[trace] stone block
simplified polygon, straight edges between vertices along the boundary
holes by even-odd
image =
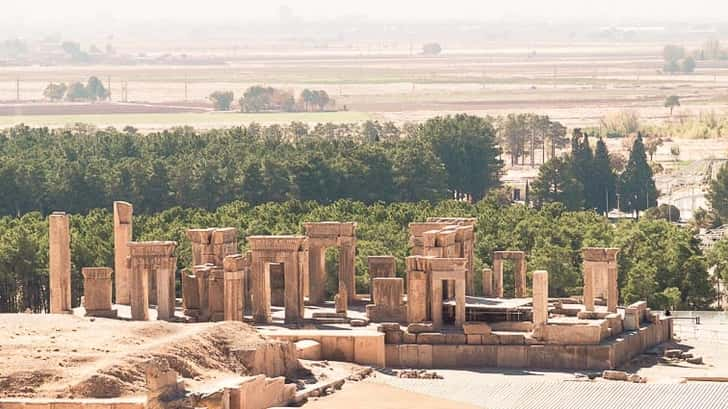
[[[416,334],[426,332],[432,332],[434,331],[432,323],[421,322],[419,323],[412,323],[408,325],[407,330],[410,333]]]
[[[445,333],[445,343],[451,345],[467,344],[466,338],[466,335],[462,333]]]
[[[463,325],[463,330],[464,334],[469,335],[491,335],[491,326],[484,322],[465,322]]]
[[[418,350],[419,345],[415,344],[402,344],[399,349],[400,353],[399,356],[400,362],[400,366],[404,368],[419,368],[419,348]]]
[[[386,367],[397,368],[401,366],[400,361],[400,345],[395,345],[385,344],[385,351]]]
[[[399,330],[400,331],[390,331],[385,333],[385,343],[388,344],[401,344],[402,342],[403,331]]]
[[[497,367],[502,368],[526,368],[528,365],[527,347],[524,345],[501,345],[497,347]]]
[[[494,345],[458,345],[456,351],[456,364],[458,368],[489,367],[497,367],[498,346]]]
[[[411,333],[407,331],[404,331],[402,337],[402,343],[409,344],[416,344],[417,342],[417,334],[415,333]]]
[[[436,344],[445,344],[446,342],[444,334],[437,332],[431,332],[427,333],[418,333],[417,338],[417,344],[429,344],[431,345]]]
[[[432,368],[433,349],[433,345],[417,344],[418,366],[420,368]]]
[[[321,360],[322,358],[321,344],[319,342],[311,340],[301,340],[296,342],[295,343],[296,347],[297,355],[299,359],[312,360]]]
[[[432,345],[432,368],[440,368],[444,369],[457,367],[457,345]]]
[[[376,335],[372,336],[354,336],[354,362],[363,365],[368,365],[381,368],[386,366],[386,356],[384,335]]]
[[[525,334],[521,333],[503,332],[493,333],[498,337],[499,344],[504,345],[525,345]]]

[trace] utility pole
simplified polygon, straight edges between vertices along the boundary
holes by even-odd
[[[111,95],[112,97],[111,88],[111,77],[110,74],[107,78],[107,92],[108,100],[111,101]]]
[[[19,102],[20,102],[20,78],[16,79],[16,101]]]
[[[185,72],[184,85],[184,101],[187,102],[188,100],[188,74],[189,73]]]

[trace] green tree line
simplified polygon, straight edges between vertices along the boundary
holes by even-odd
[[[116,199],[133,202],[138,212],[156,212],[176,206],[212,209],[235,200],[242,200],[253,204],[294,199],[327,203],[346,198],[367,203],[429,200],[434,201],[452,197],[466,197],[478,200],[492,187],[498,185],[502,166],[492,124],[483,118],[460,115],[435,118],[411,128],[409,136],[387,138],[376,136],[385,128],[379,125],[320,125],[311,129],[303,123],[293,123],[288,127],[251,125],[229,129],[199,132],[189,128],[180,128],[142,136],[130,127],[121,132],[114,129],[97,130],[81,127],[59,130],[19,126],[0,132],[0,215],[19,215],[34,211],[46,214],[57,209],[79,214],[104,206]]]

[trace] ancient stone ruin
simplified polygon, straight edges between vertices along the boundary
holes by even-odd
[[[355,284],[355,271],[356,237],[355,232],[357,223],[323,222],[303,224],[308,238],[308,274],[306,274],[308,285],[304,285],[308,290],[310,304],[319,305],[325,301],[326,293],[325,254],[327,247],[339,247],[339,269],[338,280],[346,291],[347,301],[356,299]]]
[[[617,280],[617,248],[586,248],[582,249],[584,284],[582,297],[549,298],[549,272],[535,268],[530,274],[532,287],[528,289],[527,253],[519,251],[494,250],[492,267],[481,268],[482,287],[474,287],[474,218],[434,218],[410,225],[411,256],[406,257],[404,275],[397,276],[397,260],[390,255],[368,256],[369,294],[355,294],[356,224],[335,222],[305,223],[306,235],[250,236],[244,239],[247,252],[240,254],[235,228],[188,229],[187,236],[191,244],[192,265],[180,270],[181,300],[176,299],[177,243],[168,241],[131,242],[131,204],[116,201],[114,205],[115,267],[83,267],[84,287],[83,306],[86,315],[113,318],[122,314],[117,306],[129,303],[131,320],[159,319],[189,323],[204,321],[244,321],[258,323],[261,334],[294,344],[300,357],[319,360],[341,360],[367,365],[398,368],[460,368],[473,367],[605,370],[615,368],[642,351],[672,338],[672,320],[648,309],[645,301],[620,307]],[[70,235],[67,215],[55,212],[49,218],[51,313],[71,312],[70,266]],[[332,303],[326,296],[325,250],[333,246],[339,247],[338,291]],[[262,391],[271,382],[252,377],[247,383],[228,389],[225,401],[241,405],[251,396],[246,390]],[[503,271],[505,259],[514,262],[514,297],[504,297]],[[154,373],[173,387],[172,377],[166,369]],[[290,393],[290,388],[275,387],[275,394]],[[116,284],[116,301],[112,300],[112,283]]]

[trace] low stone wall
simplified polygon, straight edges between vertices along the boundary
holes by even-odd
[[[614,369],[640,353],[653,346],[671,340],[672,328],[672,320],[668,318],[660,318],[633,331],[627,331],[595,345],[571,345],[545,344],[529,339],[522,344],[514,344],[512,337],[500,338],[510,344],[495,343],[501,334],[496,332],[481,339],[487,339],[488,344],[477,344],[470,336],[468,340],[469,344],[447,344],[447,336],[437,337],[437,343],[413,343],[387,344],[385,350],[387,367],[428,369],[433,368],[456,368],[479,367],[531,369],[591,369],[595,370]]]
[[[303,340],[312,340],[318,342],[321,347],[321,359],[350,362],[377,367],[384,367],[386,363],[385,358],[385,334],[373,331],[302,330],[286,330],[282,331],[270,331],[262,333],[269,338],[281,340],[287,340],[293,343]]]

